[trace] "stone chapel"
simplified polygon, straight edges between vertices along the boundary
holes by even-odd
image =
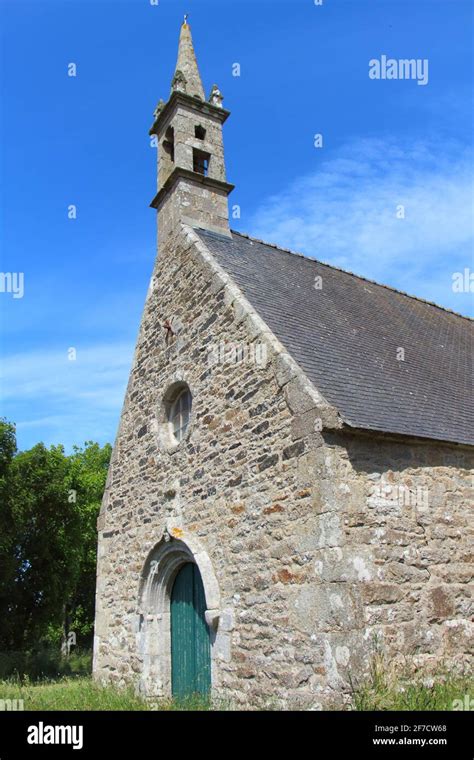
[[[473,498],[472,321],[434,304],[230,229],[227,199],[233,187],[226,178],[222,131],[229,114],[216,84],[206,100],[187,22],[181,26],[177,63],[168,100],[158,104],[150,131],[158,145],[158,188],[151,204],[158,216],[158,253],[146,301],[99,519],[94,672],[97,679],[132,684],[149,697],[184,697],[195,693],[226,698],[238,708],[318,709],[347,702],[351,684],[365,676],[375,650],[394,662],[428,670],[468,665],[473,652]]]

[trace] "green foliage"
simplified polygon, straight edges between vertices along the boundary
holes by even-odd
[[[43,646],[35,651],[20,651],[0,652],[0,680],[13,680],[19,683],[25,683],[56,679],[68,676],[89,676],[92,671],[92,650],[73,649],[69,656],[63,655],[58,647]]]
[[[97,443],[87,442],[84,448],[74,447],[74,453],[70,456],[69,489],[75,493],[81,521],[81,537],[78,576],[77,582],[68,602],[67,613],[69,617],[67,627],[76,633],[78,645],[91,646],[92,642],[95,602],[97,535],[96,525],[105,485],[112,449],[109,443],[101,448]]]
[[[16,451],[16,439],[15,426],[4,419],[0,419],[0,478],[5,478],[6,475],[11,462]]]
[[[67,457],[62,446],[45,447],[41,442],[28,451],[16,453],[15,428],[4,420],[0,422],[0,651],[23,651],[40,650],[44,642],[59,644],[73,630],[78,646],[91,646],[94,615],[96,545],[96,524],[111,454],[111,445],[100,446],[88,441],[83,448],[75,447],[73,453]]]
[[[53,447],[49,450],[42,444],[38,444],[30,450],[16,455],[11,466],[11,476],[13,487],[11,498],[11,511],[15,528],[13,551],[16,562],[14,582],[7,597],[9,628],[9,639],[5,642],[8,648],[14,646],[19,649],[33,645],[40,640],[48,625],[54,624],[61,625],[64,602],[71,594],[77,582],[81,539],[81,521],[77,505],[69,501],[67,488],[68,462],[62,447]]]
[[[377,654],[371,660],[369,676],[363,681],[352,686],[352,707],[358,711],[441,711],[452,710],[456,700],[462,700],[466,694],[474,694],[474,678],[472,674],[454,673],[440,668],[436,674],[413,673],[408,667],[390,666],[383,655]]]
[[[9,476],[12,462],[16,451],[16,445],[15,426],[2,419],[0,423],[0,627],[8,612],[6,601],[14,583],[16,563],[13,550],[15,539],[15,527],[11,507],[13,485]]]

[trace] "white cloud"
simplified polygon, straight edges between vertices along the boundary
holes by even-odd
[[[66,351],[36,351],[11,355],[3,359],[1,381],[4,415],[16,423],[20,449],[28,447],[38,440],[38,428],[41,432],[40,439],[47,444],[62,443],[69,449],[73,444],[81,444],[86,440],[110,441],[114,438],[133,354],[133,345],[128,343],[77,347],[77,359],[71,362]]]
[[[329,159],[324,159],[324,149],[319,150],[322,161],[318,170],[297,180],[286,190],[268,199],[256,212],[251,220],[250,228],[257,237],[285,246],[322,260],[460,311],[469,312],[469,294],[452,293],[452,273],[472,266],[473,236],[472,211],[473,194],[472,151],[453,143],[433,142],[404,144],[397,140],[365,139],[347,145]],[[405,218],[397,218],[400,205],[404,207]]]

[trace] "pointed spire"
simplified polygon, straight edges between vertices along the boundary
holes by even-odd
[[[177,62],[174,76],[172,82],[172,92],[177,91],[184,92],[192,96],[196,96],[203,100],[205,99],[204,92],[198,68],[192,41],[190,26],[187,22],[187,15],[186,15],[180,31],[179,45]]]

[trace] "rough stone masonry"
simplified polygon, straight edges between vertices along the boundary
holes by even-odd
[[[146,301],[98,525],[99,534],[94,672],[98,679],[133,684],[149,697],[171,695],[170,593],[177,571],[185,562],[196,562],[204,584],[211,649],[213,695],[224,697],[237,707],[318,708],[347,701],[351,681],[365,676],[374,648],[382,649],[390,660],[435,670],[442,665],[465,667],[473,658],[473,543],[472,494],[473,448],[467,441],[352,425],[329,391],[323,393],[294,358],[298,347],[283,343],[245,292],[245,257],[235,261],[244,278],[238,285],[206,239],[235,253],[239,237],[228,229],[227,196],[233,187],[226,182],[222,143],[224,112],[219,98],[205,101],[187,23],[181,29],[179,56],[169,101],[158,107],[152,131],[157,137],[160,164],[158,193],[153,203],[158,212],[159,250]],[[185,436],[178,442],[170,432],[169,408],[176,388],[187,387],[192,395],[192,410]],[[435,322],[448,318],[454,329],[465,330],[468,321],[419,301]],[[278,249],[279,260],[291,267],[300,258]],[[452,413],[466,402],[452,389]],[[229,346],[229,359],[217,346]]]

